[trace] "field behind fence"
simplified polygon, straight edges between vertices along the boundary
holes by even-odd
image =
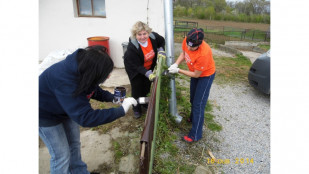
[[[211,26],[201,25],[200,26],[198,22],[182,21],[174,21],[174,34],[175,42],[181,42],[182,40],[192,28],[203,28],[203,29],[205,33],[205,39],[207,42],[211,42],[215,43],[224,44],[225,41],[260,41],[269,42],[270,40],[270,32],[268,31],[264,31],[253,29],[249,29],[237,28],[226,26]]]

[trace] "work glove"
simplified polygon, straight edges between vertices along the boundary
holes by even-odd
[[[166,58],[166,54],[162,47],[161,46],[158,50],[158,58],[162,58],[165,59]]]
[[[145,75],[150,81],[153,81],[154,80],[156,76],[152,71],[153,70],[148,70]]]
[[[136,106],[137,105],[137,101],[132,97],[127,97],[129,98],[125,98],[122,104],[123,110],[124,108],[125,113],[127,113],[129,109],[132,105]]]
[[[178,68],[178,64],[174,63],[175,64],[172,64],[169,68],[173,67]]]
[[[179,72],[179,69],[177,64],[174,64],[172,65],[168,68],[169,72],[169,73],[174,74]]]

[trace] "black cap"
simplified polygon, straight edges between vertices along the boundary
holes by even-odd
[[[204,38],[204,32],[202,28],[198,29],[194,28],[188,33],[187,37],[186,42],[188,46],[193,47],[199,46],[202,42]]]

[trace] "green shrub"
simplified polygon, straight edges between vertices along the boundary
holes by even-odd
[[[215,10],[213,6],[209,6],[211,7],[207,7],[205,11],[206,15],[206,18],[210,20],[214,19],[216,12],[215,14]]]
[[[189,17],[193,17],[194,16],[193,9],[192,8],[188,8],[187,11],[187,16]]]
[[[215,20],[221,20],[223,17],[223,15],[219,13],[215,15]]]
[[[199,19],[205,19],[206,17],[205,8],[203,7],[196,7],[195,9],[195,13],[196,15],[195,16]]]
[[[174,7],[173,14],[174,16],[178,17],[182,17],[186,16],[186,12],[187,14],[186,9],[186,8],[180,5],[177,5],[175,9]]]

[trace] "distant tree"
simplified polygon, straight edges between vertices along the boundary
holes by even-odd
[[[215,8],[212,6],[210,6],[206,8],[206,17],[210,20],[214,19],[215,15],[216,15]]]
[[[238,12],[239,13],[243,13],[247,15],[256,14],[265,14],[263,13],[269,14],[270,12],[270,1],[264,0],[246,0],[242,2],[231,3],[227,3],[231,8],[235,8]]]
[[[224,0],[214,0],[213,2],[215,10],[217,13],[222,12],[222,10],[224,10],[226,6],[226,1]]]
[[[196,0],[177,0],[177,3],[176,4],[187,7],[193,7],[193,5]]]

